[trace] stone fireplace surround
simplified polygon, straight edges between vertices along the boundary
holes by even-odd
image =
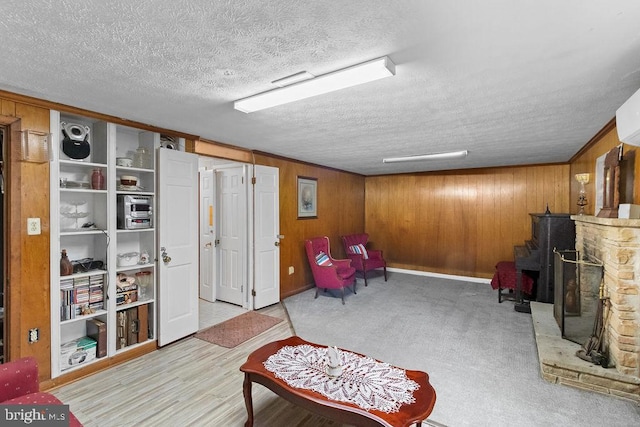
[[[615,367],[605,368],[585,361],[574,355],[581,345],[563,339],[553,314],[553,305],[533,302],[531,306],[542,376],[548,381],[616,396],[640,402],[640,219],[601,218],[584,215],[576,215],[572,217],[576,224],[576,249],[584,260],[602,262],[604,266],[604,277],[605,295],[610,298],[607,305],[609,312],[606,322],[605,342],[610,362]]]

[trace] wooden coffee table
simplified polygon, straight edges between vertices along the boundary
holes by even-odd
[[[430,385],[428,374],[422,371],[404,370],[407,378],[418,384],[418,389],[413,392],[414,402],[401,405],[397,411],[389,413],[374,409],[366,410],[355,404],[330,399],[315,391],[303,388],[294,388],[266,368],[264,362],[286,346],[299,346],[305,344],[320,348],[327,347],[308,342],[296,336],[267,344],[251,353],[246,361],[239,369],[245,373],[243,391],[248,417],[244,427],[253,426],[252,382],[259,383],[290,402],[317,414],[336,421],[357,426],[382,426],[393,427],[408,426],[416,422],[419,427],[432,411],[436,400],[436,394],[434,388]],[[363,356],[357,353],[341,350],[357,355]],[[327,375],[327,381],[331,380]]]

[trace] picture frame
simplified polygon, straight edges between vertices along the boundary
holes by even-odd
[[[313,219],[317,218],[317,178],[298,176],[297,179],[297,213],[298,219]]]

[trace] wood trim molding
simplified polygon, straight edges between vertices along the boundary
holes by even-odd
[[[592,147],[604,137],[609,132],[616,127],[616,118],[614,117],[587,142],[577,153],[573,155],[569,161],[569,163],[573,163],[582,155]]]
[[[205,139],[199,139],[194,142],[193,153],[214,157],[249,163],[255,163],[253,151],[218,142]]]
[[[317,164],[300,160],[278,155],[261,151],[253,150],[254,155],[258,155],[275,159],[296,163],[301,165],[305,165],[343,173],[351,174],[351,175],[364,177],[366,176],[357,173],[343,170],[342,169],[334,168]]]
[[[105,114],[50,101],[40,99],[28,96],[0,90],[0,98],[8,99],[12,101],[34,106],[61,111],[70,114],[85,116],[125,126],[127,126],[171,136],[184,138],[188,140],[198,140],[199,136],[179,132],[147,124],[129,120]]]

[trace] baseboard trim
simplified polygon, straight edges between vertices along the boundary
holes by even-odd
[[[422,276],[427,276],[447,279],[456,280],[487,284],[490,284],[491,280],[489,279],[466,276],[453,275],[438,273],[423,271],[405,269],[395,268],[389,268],[388,266],[387,271],[392,272],[397,272],[407,274],[417,275]]]

